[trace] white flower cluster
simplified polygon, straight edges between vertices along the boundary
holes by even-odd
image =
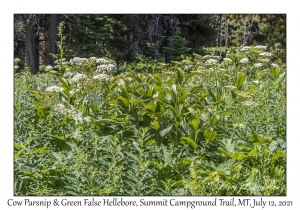
[[[261,82],[258,80],[254,80],[253,83],[259,84]]]
[[[110,79],[110,77],[108,75],[104,74],[100,74],[93,77],[94,80],[105,81],[109,81]]]
[[[255,63],[254,66],[255,68],[259,68],[265,65],[262,63]]]
[[[233,61],[229,58],[223,58],[223,61],[231,62]]]
[[[96,61],[97,64],[107,64],[111,63],[111,62],[103,58],[97,58]]]
[[[267,57],[269,57],[273,56],[273,54],[268,52],[262,52],[264,53],[260,53],[259,55]]]
[[[46,72],[53,70],[53,67],[50,65],[48,65],[45,69]]]
[[[21,60],[19,58],[15,58],[14,61],[16,64],[20,62]]]
[[[47,87],[45,91],[48,92],[63,92],[64,89],[60,87],[56,86],[49,86],[51,87]]]
[[[211,55],[206,55],[201,58],[203,59],[207,59],[211,57]]]
[[[75,57],[72,59],[71,59],[69,63],[71,64],[69,65],[73,65],[80,66],[89,60],[85,58]]]
[[[78,83],[80,80],[85,79],[88,77],[84,74],[78,74],[76,75],[68,82],[72,84],[73,83]]]
[[[277,49],[278,48],[282,47],[281,43],[277,43],[274,45]]]
[[[267,48],[267,46],[259,45],[257,46],[254,47],[254,48],[266,50]]]
[[[75,75],[75,73],[68,70],[66,70],[64,74],[64,77],[71,77]]]
[[[214,59],[210,59],[206,61],[205,64],[217,64],[218,62],[218,61]]]
[[[241,103],[246,106],[255,106],[258,104],[252,101],[245,101]]]
[[[55,116],[59,116],[61,117],[73,115],[75,113],[72,110],[68,109],[62,104],[57,104],[53,106],[52,105],[53,112]]]
[[[97,69],[96,72],[104,74],[108,73],[112,73],[116,71],[116,66],[112,64],[102,64],[98,66],[97,65]]]
[[[251,48],[249,46],[245,46],[240,50],[243,51],[247,51]]]
[[[19,69],[19,66],[15,65],[14,68],[15,70]]]
[[[244,58],[240,60],[240,63],[248,63],[249,59],[248,58]]]
[[[272,63],[271,62],[271,66],[275,68],[279,69],[280,67],[278,64]]]

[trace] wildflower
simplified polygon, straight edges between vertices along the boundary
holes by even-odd
[[[109,79],[110,79],[108,75],[104,74],[100,74],[95,76],[92,78],[96,80],[103,81],[104,80],[109,81]]]
[[[45,69],[46,72],[53,70],[53,67],[50,65],[48,65]]]
[[[232,90],[238,88],[232,85],[227,85],[229,86],[224,86],[224,87],[229,89]]]
[[[271,62],[271,66],[275,68],[279,69],[280,67],[278,64],[272,63]]]
[[[255,63],[254,66],[255,68],[259,68],[263,66],[265,64],[261,63]]]
[[[207,59],[211,57],[211,55],[206,55],[201,58],[203,59]]]
[[[259,84],[261,82],[258,80],[254,80],[253,83]]]
[[[246,106],[255,106],[258,104],[252,101],[245,101],[241,103]]]
[[[240,63],[248,63],[249,59],[248,58],[244,58],[240,60]]]
[[[74,75],[75,73],[68,70],[64,73],[64,77],[70,77]]]
[[[108,64],[111,62],[103,58],[97,58],[96,61],[97,64]]]
[[[80,66],[84,64],[84,63],[88,61],[89,60],[85,58],[75,57],[72,59],[71,59],[69,63],[70,63],[70,65]]]
[[[233,62],[232,61],[230,58],[223,58],[223,61]]]
[[[257,46],[254,47],[254,48],[266,50],[267,48],[267,46],[259,45]]]
[[[21,60],[19,58],[15,58],[14,61],[16,64],[20,62]]]
[[[112,64],[102,64],[98,66],[97,65],[97,69],[96,72],[103,73],[105,72],[106,74],[106,72],[111,73],[115,71],[116,71],[116,66]]]
[[[281,47],[281,43],[277,43],[274,45],[276,48],[280,48]]]
[[[212,64],[217,64],[218,62],[218,61],[214,59],[210,59],[206,61],[205,64],[209,64],[207,65]]]
[[[47,87],[45,91],[48,92],[63,92],[64,89],[60,87],[56,86],[49,86],[51,87]]]
[[[262,52],[264,53],[260,53],[259,55],[267,57],[269,57],[273,56],[273,54],[268,52]]]
[[[80,80],[85,79],[88,77],[84,74],[78,74],[76,75],[69,81],[71,84],[74,83],[78,83]]]
[[[245,46],[240,50],[243,51],[247,51],[251,48],[249,46]]]
[[[15,65],[17,66],[14,66],[15,71],[16,70],[19,69],[19,66]]]
[[[158,91],[157,93],[153,95],[153,98],[157,98],[159,95]]]
[[[62,104],[57,104],[53,106],[52,105],[53,114],[56,116],[64,117],[65,116],[69,116],[75,113],[72,110],[68,109]]]

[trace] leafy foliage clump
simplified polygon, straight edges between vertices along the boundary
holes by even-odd
[[[285,94],[286,80],[285,63],[276,61],[285,59],[274,50],[263,65],[254,65],[266,58],[260,55],[261,50],[251,46],[248,50],[227,49],[227,60],[207,65],[208,56],[196,54],[191,57],[168,64],[150,61],[131,64],[125,63],[118,65],[108,60],[108,64],[114,65],[113,71],[99,70],[100,58],[87,58],[82,65],[73,65],[69,62],[62,62],[63,56],[58,56],[59,66],[57,71],[52,70],[45,74],[32,75],[27,71],[15,74],[14,107],[14,188],[15,195],[84,195],[88,196],[107,195],[140,196],[145,195],[163,196],[172,195],[212,195],[216,196],[229,195],[286,195],[286,98]],[[249,62],[241,63],[242,58],[247,58]],[[206,48],[209,57],[214,53]]]

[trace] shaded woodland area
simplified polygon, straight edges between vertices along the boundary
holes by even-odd
[[[68,60],[73,57],[88,57],[95,56],[112,58],[118,63],[125,61],[130,62],[145,58],[148,58],[169,63],[177,56],[201,52],[201,47],[222,47],[256,45],[261,44],[271,46],[279,42],[285,49],[286,43],[286,14],[14,14],[14,57],[20,59],[30,70],[34,74],[38,73],[40,65],[50,65],[54,66],[54,60],[52,54],[58,54],[58,49],[56,42],[61,38],[57,36],[59,23],[64,22],[63,34],[65,39],[63,41],[66,48],[64,54]]]

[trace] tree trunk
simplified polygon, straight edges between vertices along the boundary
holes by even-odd
[[[218,40],[218,46],[221,47],[222,45],[222,22],[223,16],[221,13],[219,17],[220,17],[220,22],[219,25],[220,23],[219,27]]]
[[[35,74],[38,72],[39,68],[39,51],[38,46],[39,44],[38,39],[37,28],[37,24],[36,20],[27,20],[26,23],[25,30],[26,42],[25,46],[26,50],[26,64],[29,68],[32,73]]]
[[[47,49],[48,35],[48,31],[47,27],[48,23],[48,16],[47,14],[43,14],[42,16],[41,14],[41,18],[39,22],[39,44],[40,48],[39,53],[41,61],[44,65],[47,65],[48,63],[48,54]]]
[[[58,37],[57,36],[58,32],[59,18],[57,14],[50,14],[49,17],[48,37],[48,65],[50,65],[54,66],[55,64],[55,60],[51,54],[57,54],[58,52],[58,48],[56,42],[58,41]]]
[[[228,47],[228,43],[229,33],[228,27],[229,28],[227,21],[226,20],[225,29],[225,47]]]
[[[165,46],[168,47],[172,47],[170,42],[170,38],[174,35],[173,26],[173,17],[167,16],[164,17],[164,22],[166,29],[166,33]],[[165,63],[171,63],[172,59],[172,55],[168,52],[165,52]]]

